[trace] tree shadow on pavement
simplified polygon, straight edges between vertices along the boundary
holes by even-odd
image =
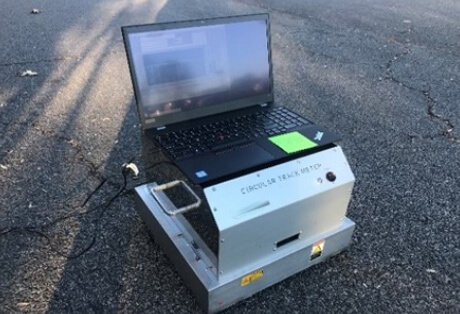
[[[5,312],[47,311],[52,312],[172,312],[187,313],[200,311],[192,296],[159,246],[151,241],[146,228],[135,211],[132,191],[117,198],[106,208],[100,207],[122,187],[121,165],[137,155],[135,162],[142,166],[139,122],[135,108],[120,26],[156,22],[265,12],[256,0],[251,6],[234,0],[227,3],[207,1],[167,1],[157,2],[136,0],[122,3],[83,1],[58,9],[44,6],[41,15],[28,17],[28,5],[6,6],[0,13],[0,25],[7,29],[11,19],[36,18],[26,25],[30,32],[20,37],[27,49],[15,43],[12,36],[0,38],[11,46],[0,49],[0,186],[0,305]],[[389,53],[375,54],[374,38],[357,34],[353,41],[345,40],[347,31],[324,20],[310,30],[308,16],[288,17],[281,11],[271,15],[276,89],[276,95],[293,109],[333,129],[354,135],[343,144],[355,147],[347,152],[352,166],[358,168],[359,177],[370,182],[387,178],[386,169],[400,161],[399,170],[403,173],[405,164],[391,151],[386,150],[396,139],[401,147],[398,153],[403,156],[412,154],[412,148],[404,146],[412,140],[399,131],[404,124],[407,107],[394,108],[391,102],[378,102],[378,108],[370,106],[370,97],[356,98],[359,94],[382,93],[379,86],[368,83],[382,75],[380,66],[401,50],[397,47]],[[404,277],[410,269],[402,267],[376,269],[369,260],[381,258],[380,264],[392,265],[392,254],[397,253],[396,261],[404,260],[405,244],[395,250],[390,234],[372,241],[387,240],[380,256],[364,249],[370,243],[358,233],[360,246],[352,247],[352,254],[346,253],[272,287],[229,310],[240,312],[267,312],[289,307],[293,311],[327,311],[333,308],[355,310],[360,299],[353,294],[357,290],[365,297],[370,295],[384,304],[387,295],[397,300],[397,281],[385,275],[394,272]],[[392,216],[395,210],[379,213],[370,209],[379,200],[382,208],[395,202],[389,192],[358,184],[351,214],[360,217],[364,230],[379,226],[373,219],[377,216],[395,225],[382,224],[397,231],[416,248],[416,237],[404,223],[405,219],[422,219],[425,212],[410,206],[417,215],[405,213],[404,203],[397,206],[399,220]],[[144,176],[138,181],[128,180],[129,189],[144,180],[180,176],[176,169],[158,168],[154,178]],[[385,129],[375,117],[388,111],[393,112],[395,129]],[[370,291],[361,287],[362,282],[381,278],[382,289]],[[421,116],[418,124],[412,121],[411,127],[418,131],[420,125],[436,128],[436,123]],[[18,77],[17,73],[29,68],[40,73],[35,77]],[[406,198],[404,185],[392,183],[397,197]],[[355,51],[365,48],[372,52],[366,61]],[[83,207],[84,199],[106,179],[105,183]],[[47,18],[61,19],[56,32]],[[75,54],[63,45],[68,39],[75,44]],[[427,243],[425,260],[435,263]],[[423,106],[408,114],[423,116],[425,110]],[[353,270],[360,266],[367,277],[360,278]],[[380,147],[369,151],[369,142],[376,142]],[[422,171],[425,181],[436,174]],[[41,27],[47,31],[42,34],[29,30]],[[353,258],[354,254],[367,257],[360,262]],[[388,89],[395,94],[400,93],[399,86]],[[339,291],[339,287],[347,290],[353,298]],[[16,59],[16,55],[27,56],[27,61]],[[17,226],[20,230],[3,233]],[[324,280],[333,285],[319,285]],[[412,229],[422,228],[414,222]],[[67,219],[53,222],[70,214]],[[331,37],[341,42],[328,41]],[[353,113],[349,108],[360,108]]]
[[[143,16],[146,21],[155,8],[147,3],[134,5],[127,3],[109,11],[112,15],[105,25],[95,18],[85,24],[81,15],[71,14],[74,6],[59,8],[44,5],[40,16],[30,16],[27,8],[13,6],[5,8],[4,13],[11,11],[12,16],[18,15],[23,19],[37,19],[24,26],[27,32],[22,37],[35,38],[35,25],[47,30],[46,42],[22,42],[32,51],[37,43],[40,54],[21,55],[19,61],[13,53],[3,53],[5,59],[0,61],[0,80],[3,93],[0,97],[0,162],[2,171],[0,197],[0,249],[2,253],[0,264],[0,303],[4,311],[66,311],[77,309],[96,311],[101,308],[99,300],[110,294],[116,299],[111,289],[118,289],[123,267],[123,250],[113,251],[110,243],[124,243],[132,231],[129,227],[123,235],[118,229],[120,221],[130,221],[123,216],[133,217],[133,214],[121,213],[110,223],[119,237],[109,239],[98,220],[101,209],[97,207],[116,192],[123,178],[118,176],[121,163],[139,153],[138,122],[134,108],[130,81],[119,75],[118,64],[126,65],[119,25],[125,24],[132,16]],[[61,57],[61,42],[69,35],[71,41],[82,37],[81,27],[92,31],[72,54]],[[89,2],[79,6],[91,15],[100,13],[104,5]],[[106,184],[90,201],[82,205],[89,192],[106,180]],[[39,73],[34,77],[20,77],[19,73],[30,68]],[[55,16],[66,22],[56,23],[57,32],[48,19]],[[131,211],[132,203],[124,201],[126,211]],[[110,256],[116,265],[102,261]],[[75,259],[79,254],[88,248],[88,253]],[[112,206],[120,205],[123,200],[119,199]],[[107,302],[116,304],[109,296]],[[101,264],[108,268],[96,269]],[[24,49],[13,45],[18,51]],[[101,85],[107,86],[99,92]]]

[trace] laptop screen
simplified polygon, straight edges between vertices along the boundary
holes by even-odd
[[[159,121],[172,123],[206,115],[254,105],[257,100],[271,94],[269,43],[267,29],[268,18],[257,14],[254,19],[248,18],[234,21],[226,19],[215,19],[210,23],[189,22],[189,24],[174,23],[171,27],[151,29],[147,26],[142,26],[128,32],[125,37],[139,110],[145,125]]]

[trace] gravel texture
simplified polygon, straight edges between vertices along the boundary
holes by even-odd
[[[124,193],[104,207],[122,186],[121,165],[134,156],[141,169],[141,179],[128,181],[128,190],[147,178],[140,159],[141,143],[139,124],[120,29],[121,25],[265,12],[271,13],[272,41],[276,97],[279,102],[343,136],[342,144],[357,179],[348,215],[357,225],[352,244],[347,251],[261,292],[229,309],[228,313],[380,312],[409,313],[460,313],[460,180],[460,2],[452,0],[388,1],[352,0],[348,1],[276,0],[214,1],[208,0],[34,1],[0,1],[0,184],[0,312],[99,313],[183,313],[200,312],[198,305],[159,246],[149,236],[145,226],[136,213],[132,192]],[[177,175],[177,171],[166,164],[152,173],[158,181]],[[88,194],[105,180],[104,184],[85,205]],[[37,72],[37,76],[19,76],[26,70]],[[41,14],[30,14],[33,8],[39,9]],[[160,161],[165,157],[152,151]]]

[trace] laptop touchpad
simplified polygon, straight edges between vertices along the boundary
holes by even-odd
[[[235,165],[237,168],[242,169],[250,167],[264,163],[274,159],[274,157],[268,152],[255,143],[249,145],[237,148],[232,150],[215,153],[215,157],[224,164],[220,165],[224,167]]]
[[[254,143],[247,146],[243,146],[235,149],[216,153],[209,153],[196,158],[189,159],[178,162],[179,166],[184,170],[192,180],[197,183],[218,178],[223,176],[232,174],[244,169],[246,169],[268,162],[274,159],[273,155],[268,152],[257,144]]]

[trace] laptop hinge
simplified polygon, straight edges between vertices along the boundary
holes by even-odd
[[[263,103],[259,105],[262,107],[267,107],[268,105],[268,103]]]

